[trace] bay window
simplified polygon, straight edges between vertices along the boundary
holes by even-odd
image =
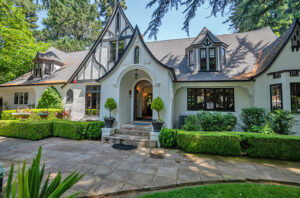
[[[283,108],[282,101],[282,85],[280,84],[275,84],[277,85],[272,85],[270,86],[271,98],[271,111],[281,109]]]
[[[200,70],[202,71],[206,71],[207,70],[206,57],[206,49],[204,48],[205,49],[200,49]]]
[[[187,91],[187,106],[188,110],[199,111],[199,110],[214,111],[234,111],[234,89],[232,88],[188,88]]]
[[[300,113],[300,83],[292,83],[290,84],[291,90],[291,109],[293,113]]]
[[[189,53],[189,66],[191,66],[195,64],[194,52],[192,49]]]
[[[216,59],[215,48],[209,48],[209,67],[210,69],[208,70],[212,71],[216,71]]]

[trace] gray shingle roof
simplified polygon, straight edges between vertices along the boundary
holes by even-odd
[[[293,31],[297,24],[300,25],[300,22],[297,20],[295,20],[290,26],[287,31],[283,34],[270,45],[264,49],[263,49],[261,57],[259,62],[258,67],[256,71],[256,75],[258,75],[267,69],[272,63],[276,58],[290,37],[293,32]]]
[[[14,86],[23,85],[21,86],[27,85],[50,84],[65,83],[75,71],[88,52],[89,51],[80,51],[76,52],[66,53],[53,47],[51,47],[43,54],[51,54],[51,56],[56,58],[56,59],[65,64],[59,70],[52,74],[42,79],[33,79],[32,73],[30,72],[27,73],[22,76],[21,76],[14,80],[1,85],[2,86]]]
[[[193,72],[187,64],[187,58],[185,54],[185,49],[192,44],[195,38],[177,39],[171,40],[150,42],[146,43],[149,48],[155,57],[164,64],[174,69],[177,77],[177,81],[217,81],[236,80],[241,75],[252,71],[256,63],[260,51],[270,45],[277,38],[269,26],[258,30],[241,33],[218,35],[215,37],[222,42],[228,45],[226,52],[226,65],[222,72]]]
[[[201,44],[205,41],[204,40],[206,37],[207,36],[215,43],[222,43],[222,41],[221,41],[210,31],[205,27],[204,27],[199,34],[194,40],[191,45]]]

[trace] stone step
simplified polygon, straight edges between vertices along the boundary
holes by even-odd
[[[139,130],[135,129],[127,130],[129,129],[117,129],[116,132],[116,134],[125,135],[137,136],[141,136],[150,137],[150,131]]]
[[[148,124],[147,122],[147,125],[130,124],[127,124],[120,126],[120,129],[129,130],[136,130],[140,131],[151,132],[152,130],[152,124],[150,123]]]
[[[113,144],[120,144],[137,146],[149,148],[156,148],[157,146],[157,145],[156,141],[150,140],[150,138],[141,137],[137,136],[123,135],[117,134],[119,135],[107,136],[109,137],[104,137],[102,141],[107,142]]]

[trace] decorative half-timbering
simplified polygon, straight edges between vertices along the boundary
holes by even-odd
[[[292,46],[291,47],[293,52],[294,50],[298,51],[300,47],[300,28],[299,24],[296,24],[295,30],[294,31],[291,37],[291,44]]]
[[[123,54],[130,40],[134,30],[132,26],[129,22],[124,13],[121,6],[117,0],[117,6],[116,6],[112,15],[106,25],[103,31],[85,59],[83,61],[80,66],[72,77],[69,82],[76,80],[76,82],[85,81],[94,81],[98,79],[108,72],[115,64],[120,58]]]

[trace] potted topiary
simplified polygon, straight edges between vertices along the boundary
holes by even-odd
[[[108,111],[109,109],[110,115],[109,117],[105,117],[104,119],[105,123],[105,128],[112,128],[113,126],[113,125],[115,118],[114,119],[111,115],[111,112],[117,108],[117,105],[114,99],[112,98],[107,98],[106,102],[104,106]]]
[[[3,167],[3,165],[1,161],[0,163],[0,194],[2,191],[3,180],[5,173],[6,175],[6,171]]]
[[[164,123],[163,122],[163,121],[160,116],[160,111],[164,109],[164,103],[160,97],[158,97],[153,100],[151,105],[151,109],[157,111],[158,115],[158,120],[153,120],[152,123],[154,132],[160,132],[162,128]]]

